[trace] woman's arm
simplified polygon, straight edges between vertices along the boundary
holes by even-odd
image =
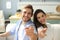
[[[38,32],[38,37],[43,38],[47,35],[46,34],[42,32],[40,32],[39,34]]]

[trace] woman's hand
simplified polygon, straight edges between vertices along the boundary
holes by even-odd
[[[46,33],[47,29],[48,28],[43,28],[42,31],[44,33]]]
[[[47,35],[46,34],[47,28],[42,28],[44,29],[39,29],[38,32],[38,37],[43,38]]]

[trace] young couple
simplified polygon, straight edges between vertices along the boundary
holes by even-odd
[[[33,9],[32,5],[28,4],[30,5],[27,5],[23,8],[21,14],[22,12],[22,19],[20,19],[12,29],[4,33],[0,34],[0,37],[6,37],[10,35],[14,35],[13,34],[15,35],[15,40],[37,40],[38,37],[38,40],[51,40],[51,36],[49,32],[49,34],[46,33],[50,31],[47,31],[50,29],[51,31],[50,26],[50,25],[46,23],[46,14],[43,10],[39,9],[37,9],[34,13],[34,17],[33,14]],[[31,18],[33,15],[33,21],[32,23]],[[47,39],[47,37],[48,37],[48,38]]]

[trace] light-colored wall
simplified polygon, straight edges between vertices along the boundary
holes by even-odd
[[[60,0],[44,0],[47,2],[60,2]]]
[[[11,15],[15,14],[16,10],[17,10],[17,6],[18,0],[0,0],[1,1],[0,6],[0,10],[3,10],[5,18],[6,20],[8,18],[9,14],[13,14]],[[11,9],[7,9],[6,6],[6,2],[9,1],[11,2]]]
[[[41,9],[45,11],[46,12],[53,12],[57,13],[56,10],[56,6],[59,5],[60,5],[60,3],[58,2],[19,2],[18,9],[19,9],[23,8],[23,4],[24,5],[30,4],[33,5],[34,10],[39,9]]]
[[[15,14],[15,13],[18,8],[17,6],[19,6],[20,7],[18,3],[19,0],[4,0],[0,0],[0,10],[3,10],[5,18],[6,19],[7,19],[9,14],[13,14],[11,15]],[[11,1],[12,6],[11,7],[13,8],[9,9],[6,9],[6,3],[7,1]],[[20,0],[22,2],[26,2],[24,1],[33,2],[35,1],[36,2],[41,2],[41,0]],[[60,0],[44,0],[47,2],[60,2]],[[52,7],[50,6],[51,7],[47,6],[48,8]],[[45,9],[46,5],[44,8],[44,11]],[[53,8],[55,7],[53,6],[52,6]],[[24,3],[22,3],[22,4],[23,4]],[[38,6],[38,5],[37,4],[37,6]],[[52,8],[51,9],[52,11]]]
[[[29,1],[30,2],[35,2],[33,1],[38,2],[43,2],[41,1],[50,2],[59,2],[60,0],[19,0],[23,2]]]
[[[1,5],[1,1],[0,0],[0,5]],[[1,6],[0,7],[1,10]]]

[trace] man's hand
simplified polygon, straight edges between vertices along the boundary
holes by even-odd
[[[32,36],[32,35],[34,32],[34,28],[32,27],[27,27],[29,28],[25,28],[26,34],[26,35],[31,36]]]
[[[25,28],[26,34],[27,35],[30,37],[30,40],[37,40],[37,36],[34,32],[34,28],[32,27],[27,27],[29,28]]]

